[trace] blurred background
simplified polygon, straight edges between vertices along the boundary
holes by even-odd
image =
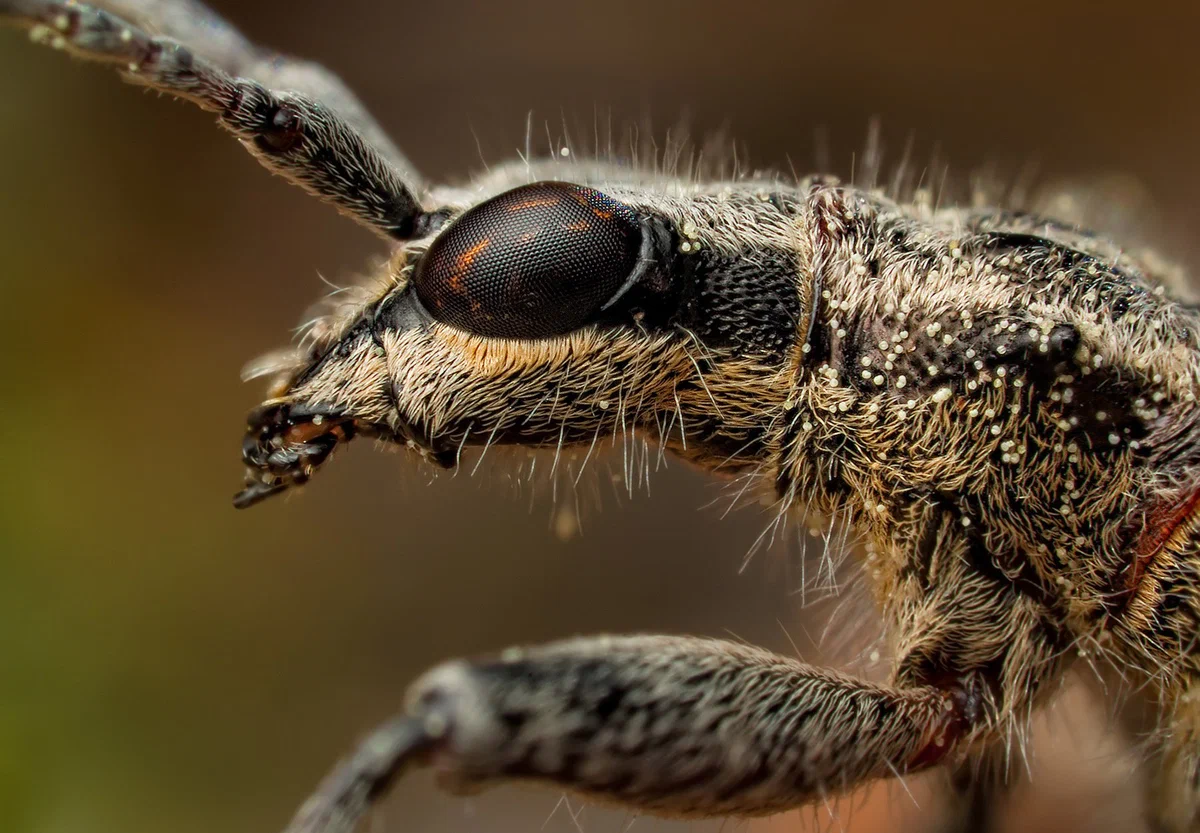
[[[124,85],[111,73],[33,46],[18,31],[0,30],[0,621],[0,830],[45,833],[278,831],[320,776],[359,735],[392,713],[413,676],[444,658],[588,632],[642,630],[736,636],[818,662],[854,663],[838,632],[856,617],[828,620],[834,602],[800,609],[801,542],[794,534],[739,568],[768,517],[752,508],[722,518],[722,485],[670,464],[631,498],[599,468],[586,492],[608,495],[576,528],[572,502],[512,487],[500,467],[474,477],[436,476],[406,457],[352,446],[302,494],[235,513],[242,417],[262,391],[238,381],[243,362],[286,341],[307,305],[327,290],[317,275],[349,280],[381,247],[371,236],[258,167],[206,114]],[[833,172],[848,175],[874,116],[893,160],[911,134],[918,161],[938,151],[954,179],[990,165],[1121,195],[1096,205],[1115,225],[1194,269],[1200,266],[1194,205],[1200,190],[1196,4],[1061,1],[976,3],[648,2],[225,2],[213,4],[255,40],[326,63],[349,82],[429,178],[460,179],[524,146],[525,121],[591,125],[595,112],[619,126],[650,117],[659,131],[685,118],[694,136],[722,129],[748,147],[751,167],[813,169],[824,146]],[[1070,698],[1035,745],[1034,778],[1004,812],[1009,829],[1137,830],[1135,788],[1125,753],[1089,717],[1088,701]],[[504,789],[466,800],[437,794],[425,773],[401,782],[370,829],[444,833],[622,833],[633,819],[538,791]],[[940,808],[926,779],[911,779],[912,793],[884,786],[829,807],[741,825],[754,830],[935,830]],[[718,831],[723,825],[636,820],[635,831]]]

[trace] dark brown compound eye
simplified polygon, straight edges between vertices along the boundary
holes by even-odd
[[[517,338],[549,337],[572,331],[591,321],[628,281],[637,267],[641,236],[635,215],[628,207],[593,189],[561,182],[540,182],[507,191],[465,212],[437,237],[422,259],[411,281],[418,298],[436,320],[480,335]]]

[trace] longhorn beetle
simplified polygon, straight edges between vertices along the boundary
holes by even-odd
[[[1122,669],[1132,704],[1155,715],[1145,759],[1151,819],[1164,831],[1197,830],[1200,802],[1200,653],[1194,644],[1200,629],[1200,406],[1200,313],[1166,288],[1175,272],[1069,223],[1014,210],[932,206],[918,193],[906,200],[824,178],[745,177],[713,182],[638,171],[604,160],[552,166],[525,159],[456,189],[424,183],[353,95],[328,70],[259,49],[194,0],[115,0],[96,4],[0,0],[0,20],[27,27],[35,40],[117,68],[126,80],[187,100],[210,112],[265,166],[391,241],[394,254],[378,274],[312,324],[301,343],[260,363],[270,395],[250,416],[242,451],[248,474],[234,505],[245,507],[308,481],[336,447],[362,435],[405,445],[435,465],[454,467],[465,445],[588,446],[617,430],[637,431],[703,468],[754,474],[785,508],[844,517],[866,543],[864,559],[895,658],[890,681],[879,685],[730,642],[659,635],[582,638],[439,666],[411,686],[405,709],[333,772],[287,828],[291,833],[347,831],[406,764],[431,764],[452,789],[529,779],[650,813],[687,817],[772,814],[878,779],[949,765],[969,819],[1004,786],[1007,749],[1083,649]]]

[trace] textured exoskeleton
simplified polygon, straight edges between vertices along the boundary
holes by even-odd
[[[714,472],[753,474],[787,511],[842,517],[858,534],[895,660],[890,682],[877,685],[731,642],[662,636],[584,638],[440,666],[412,686],[404,714],[382,728],[331,775],[288,830],[346,831],[405,763],[431,763],[457,789],[511,779],[535,780],[641,810],[676,816],[758,815],[801,805],[873,780],[951,764],[972,824],[1006,778],[1009,741],[1052,694],[1081,649],[1123,668],[1132,712],[1151,716],[1145,740],[1149,811],[1162,830],[1186,831],[1200,826],[1200,739],[1198,623],[1200,315],[1180,298],[1178,273],[1073,225],[1018,211],[932,207],[921,192],[888,195],[822,178],[739,177],[724,182],[646,173],[607,160],[511,164],[459,189],[425,185],[342,84],[322,69],[258,50],[196,2],[140,0],[84,4],[0,0],[0,18],[31,26],[37,39],[119,67],[126,78],[205,107],[264,164],[394,242],[393,254],[371,282],[339,297],[296,347],[267,358],[255,371],[271,377],[270,399],[252,414],[243,451],[249,474],[236,504],[247,505],[306,481],[337,445],[363,434],[407,445],[440,466],[457,466],[465,447],[499,444],[589,449],[611,437],[637,433]]]

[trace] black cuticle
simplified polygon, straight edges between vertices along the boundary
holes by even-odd
[[[301,456],[295,449],[279,449],[270,453],[266,460],[267,468],[273,471],[278,470],[286,470],[297,465],[301,461]]]
[[[289,105],[284,104],[277,107],[269,118],[267,124],[255,138],[255,142],[262,150],[274,153],[284,153],[290,151],[297,145],[303,134],[302,122],[299,113]]]

